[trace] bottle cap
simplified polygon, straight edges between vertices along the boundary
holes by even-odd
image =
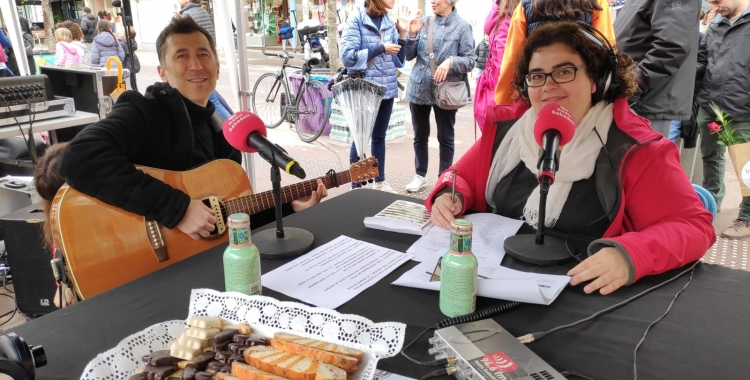
[[[230,215],[228,219],[228,224],[227,222],[229,228],[246,228],[250,226],[250,219],[248,214],[244,213],[235,213]]]
[[[472,235],[472,222],[468,220],[464,219],[455,219],[451,224],[451,233],[462,235]]]

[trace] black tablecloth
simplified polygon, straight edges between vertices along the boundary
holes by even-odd
[[[12,329],[31,343],[44,345],[50,364],[37,370],[39,379],[70,379],[79,377],[87,363],[99,353],[113,347],[122,339],[151,325],[167,320],[187,318],[190,289],[209,288],[224,290],[222,256],[224,246],[220,246],[103,294]],[[750,342],[747,338],[750,333],[750,273],[702,263],[696,270],[693,282],[680,297],[667,317],[652,329],[638,353],[638,379],[741,379],[750,377]],[[576,370],[598,379],[633,379],[633,349],[650,323],[663,313],[674,296],[688,281],[687,275],[656,291],[594,321],[552,334],[528,346],[558,370]],[[373,215],[395,200],[412,198],[368,190],[356,190],[327,201],[308,210],[286,217],[285,225],[306,228],[315,235],[315,246],[323,245],[341,234],[404,252],[418,237],[364,228],[363,217]],[[438,292],[394,286],[390,283],[416,264],[409,262],[336,310],[343,313],[359,314],[376,322],[397,321],[408,324],[406,342],[411,341],[419,332],[444,318],[438,310]],[[568,287],[551,306],[526,305],[494,318],[515,336],[545,330],[580,319],[629,297],[674,276],[677,270],[662,275],[646,278],[609,296],[585,295],[580,287]],[[432,369],[417,366],[398,356],[380,361],[379,368],[418,379]],[[568,268],[542,268],[525,265],[506,258],[502,265],[549,273],[564,273]],[[289,261],[262,260],[262,270],[266,273]],[[425,341],[411,347],[415,355],[427,359]],[[478,308],[494,305],[498,300],[479,298]],[[264,288],[264,295],[290,300],[285,296]]]

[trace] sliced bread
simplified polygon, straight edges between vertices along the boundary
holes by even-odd
[[[248,364],[263,371],[287,378],[291,380],[346,380],[347,375],[345,370],[340,368],[320,361],[315,359],[271,348],[276,351],[269,354],[268,350],[244,351],[244,357]]]
[[[287,380],[281,377],[261,370],[253,366],[235,361],[232,363],[232,367],[231,374],[242,380]],[[217,380],[219,379],[217,373]]]
[[[356,371],[358,360],[354,357],[342,355],[303,345],[297,344],[293,342],[276,339],[273,339],[271,343],[274,348],[284,351],[312,358],[320,361],[324,363],[330,364],[343,369],[351,374]]]
[[[360,361],[364,358],[364,352],[360,350],[339,345],[325,342],[318,340],[305,338],[289,333],[279,332],[274,334],[274,340],[285,341],[330,352],[337,354],[353,357]]]

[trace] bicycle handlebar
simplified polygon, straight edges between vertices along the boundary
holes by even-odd
[[[262,53],[267,56],[282,58],[287,59],[293,59],[296,58],[292,55],[285,52],[279,53],[269,53],[264,50],[262,50]]]

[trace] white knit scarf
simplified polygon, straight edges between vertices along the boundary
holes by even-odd
[[[561,149],[560,166],[555,176],[555,180],[547,196],[545,225],[551,227],[556,224],[574,182],[588,178],[593,174],[598,154],[607,140],[608,132],[613,120],[613,105],[599,102],[589,110],[576,129],[573,139]],[[486,189],[486,200],[493,210],[497,209],[493,197],[498,183],[522,161],[535,176],[540,172],[537,166],[540,149],[534,138],[534,125],[537,114],[533,108],[527,111],[510,129],[498,148],[492,163]],[[533,227],[537,226],[540,192],[538,185],[527,200],[523,213],[523,220]]]

